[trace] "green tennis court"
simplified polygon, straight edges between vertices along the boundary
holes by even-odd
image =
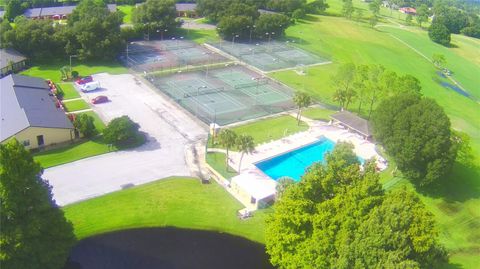
[[[149,77],[150,81],[161,91],[166,94],[191,113],[207,124],[215,122],[220,125],[225,125],[236,122],[251,119],[285,111],[295,108],[292,101],[292,91],[288,88],[261,75],[243,67],[239,66],[232,66],[210,70],[208,74],[206,71],[198,71],[186,73],[178,73],[173,75],[165,76]]]
[[[227,53],[234,56],[240,60],[265,72],[268,72],[282,69],[295,68],[299,65],[313,65],[327,63],[329,62],[328,58],[314,54],[293,46],[290,42],[270,41],[271,42],[245,43],[222,42],[218,43],[210,43],[210,45]]]

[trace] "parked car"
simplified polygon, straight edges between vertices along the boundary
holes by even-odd
[[[99,88],[100,88],[100,83],[98,81],[94,81],[85,84],[81,86],[81,90],[84,92],[88,92],[96,90]]]
[[[98,104],[108,102],[109,100],[107,96],[98,96],[96,97],[91,100],[92,104]]]
[[[87,77],[79,78],[76,80],[76,83],[80,85],[84,85],[85,84],[93,81],[93,80],[92,76],[85,76]]]

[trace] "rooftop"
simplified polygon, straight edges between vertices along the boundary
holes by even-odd
[[[58,128],[70,129],[74,127],[67,118],[63,110],[55,106],[53,97],[50,94],[50,90],[47,84],[43,79],[30,77],[19,75],[10,75],[0,79],[0,130],[0,141],[3,141],[23,130],[29,127]]]
[[[71,5],[73,6],[61,6],[51,7],[37,8],[33,8],[25,10],[24,15],[25,16],[29,18],[39,17],[43,16],[64,15],[68,15],[72,13],[76,6]],[[115,12],[117,7],[116,4],[108,4],[107,7],[110,12]]]
[[[367,136],[371,136],[371,129],[368,121],[348,111],[343,110],[332,115],[331,114],[331,118],[352,129],[363,135]]]
[[[26,60],[27,58],[20,53],[13,49],[8,48],[6,49],[0,49],[0,69],[2,69],[8,66],[9,62],[12,61],[13,63],[17,63]]]

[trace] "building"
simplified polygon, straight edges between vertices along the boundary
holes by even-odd
[[[399,9],[400,12],[405,14],[416,15],[416,10],[415,8],[407,7],[403,7]]]
[[[370,125],[368,121],[348,111],[344,110],[336,113],[330,116],[332,119],[334,125],[339,125],[344,127],[351,131],[358,133],[366,139],[370,139],[372,135],[371,129]]]
[[[26,65],[27,58],[20,53],[13,49],[8,48],[6,49],[0,49],[0,78],[1,78],[9,74],[17,72],[24,69]]]
[[[25,10],[23,15],[28,18],[33,19],[52,19],[56,20],[65,19],[72,13],[76,6],[57,6],[55,7],[33,8]],[[108,4],[107,7],[110,12],[115,12],[117,8],[116,4]]]
[[[195,17],[197,16],[196,9],[196,4],[194,3],[177,3],[176,5],[177,17]]]
[[[26,148],[31,149],[40,148],[71,141],[75,138],[75,131],[73,126],[62,109],[55,105],[56,100],[46,82],[42,79],[18,75],[13,74],[0,79],[0,114],[1,118],[0,127],[0,143],[4,143],[13,137],[20,141]]]

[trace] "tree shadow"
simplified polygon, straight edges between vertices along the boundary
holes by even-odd
[[[447,175],[438,181],[438,183],[433,186],[426,186],[424,187],[416,186],[417,190],[423,194],[435,198],[444,198],[447,203],[458,202],[464,202],[470,199],[476,198],[480,198],[480,166],[472,164],[468,165],[461,163],[455,162],[451,172]]]

